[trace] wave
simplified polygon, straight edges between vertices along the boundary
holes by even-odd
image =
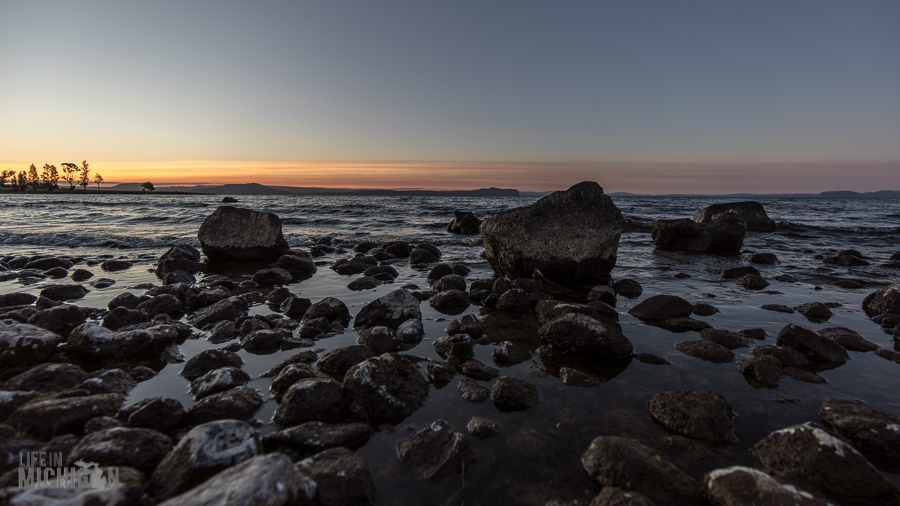
[[[0,245],[11,246],[29,246],[84,247],[120,249],[166,248],[183,243],[188,243],[199,248],[199,241],[194,237],[163,236],[155,237],[142,237],[107,234],[102,235],[67,233],[11,233],[5,232],[0,234]]]
[[[861,226],[846,226],[834,225],[812,224],[785,220],[776,223],[776,230],[783,231],[788,231],[791,229],[806,229],[831,232],[863,233],[874,234],[896,234],[900,233],[900,226],[869,227]]]

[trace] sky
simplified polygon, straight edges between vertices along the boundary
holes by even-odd
[[[467,189],[493,186],[534,191],[562,189],[583,180],[597,180],[608,192],[665,193],[768,193],[900,189],[900,2],[895,0],[659,1],[302,1],[0,1],[0,169],[86,161],[109,182],[257,183],[298,186]]]

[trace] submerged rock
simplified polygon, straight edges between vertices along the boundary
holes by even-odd
[[[895,459],[900,457],[900,417],[889,413],[878,411],[858,401],[835,399],[828,399],[823,402],[820,414],[824,422],[861,451],[868,454],[873,454]]]
[[[631,355],[633,347],[626,337],[614,326],[601,322],[583,314],[571,313],[559,317],[541,326],[539,332],[552,348],[564,353],[582,354],[605,358],[621,358]]]
[[[730,350],[746,347],[750,345],[750,338],[740,333],[734,333],[719,329],[708,328],[702,330],[700,333],[702,339],[713,342]]]
[[[211,262],[236,262],[276,260],[290,249],[283,236],[281,220],[274,213],[260,212],[228,206],[222,206],[205,218],[198,231],[198,236],[203,252]]]
[[[466,466],[476,460],[467,438],[460,433],[455,431],[444,420],[437,420],[427,427],[399,441],[396,447],[399,459],[417,472],[423,480],[433,480],[452,473],[465,473]]]
[[[705,340],[698,340],[694,341],[686,341],[675,344],[676,350],[696,358],[715,363],[727,363],[735,361],[736,357],[730,350],[716,343]]]
[[[502,376],[495,383],[492,390],[491,398],[497,408],[503,411],[522,411],[536,407],[540,404],[540,397],[537,388],[533,385],[521,379],[508,376]]]
[[[272,433],[263,437],[261,441],[267,452],[279,451],[285,453],[295,461],[311,456],[325,450],[336,447],[352,448],[365,442],[373,432],[368,424],[356,422],[336,423],[313,421]]]
[[[737,441],[732,429],[733,412],[731,406],[723,396],[709,391],[674,390],[654,395],[648,403],[649,410],[654,419],[671,431],[690,438],[702,440],[712,444],[723,445]]]
[[[345,448],[338,447],[327,450],[305,459],[297,463],[297,468],[306,479],[312,482],[307,491],[312,493],[310,504],[321,505],[354,505],[365,506],[375,502],[375,487],[371,471],[365,458]]]
[[[497,435],[500,433],[501,429],[500,425],[493,421],[475,416],[467,423],[467,430],[469,434],[478,438],[483,439]]]
[[[485,245],[485,256],[495,272],[502,276],[531,278],[537,269],[547,279],[559,285],[569,286],[588,282],[608,273],[615,265],[619,239],[624,227],[624,220],[619,210],[596,182],[583,182],[543,198],[530,206],[508,210],[488,217],[481,225],[481,235]]]
[[[651,234],[655,246],[660,249],[669,250],[682,250],[708,253],[731,254],[739,254],[746,231],[746,225],[742,220],[734,216],[729,215],[720,217],[709,223],[700,224],[689,219],[667,220],[657,221]]]
[[[801,353],[793,348],[782,346],[758,346],[752,350],[753,354],[758,357],[770,355],[777,359],[784,366],[806,366],[810,361]]]
[[[779,359],[771,355],[761,355],[763,356],[750,357],[743,359],[739,364],[739,370],[746,375],[751,377],[756,381],[769,388],[776,388],[781,377],[783,367]]]
[[[879,346],[865,339],[858,333],[845,327],[829,327],[831,328],[820,329],[817,333],[822,336],[832,340],[836,342],[846,349],[851,351],[866,352],[879,350]]]
[[[55,301],[65,301],[81,299],[90,292],[90,291],[80,284],[61,284],[57,285],[50,285],[41,290],[40,296]]]

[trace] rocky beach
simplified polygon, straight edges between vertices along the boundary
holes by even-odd
[[[900,504],[900,200],[808,199],[610,198],[597,183],[585,182],[545,197],[451,197],[242,196],[224,203],[214,195],[3,195],[0,253],[0,505],[77,504],[552,505],[675,504]],[[61,453],[67,467],[83,461],[118,470],[118,486],[101,490],[21,489],[20,452]]]

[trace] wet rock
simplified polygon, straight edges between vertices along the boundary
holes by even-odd
[[[463,310],[470,305],[470,300],[466,292],[459,290],[448,290],[437,293],[429,299],[429,304],[435,309],[439,311],[448,311]]]
[[[84,323],[72,331],[67,342],[67,353],[80,356],[93,357],[136,357],[155,354],[159,352],[177,339],[177,333],[173,327],[159,328],[154,331],[147,330],[113,331],[92,323]]]
[[[466,291],[466,282],[464,277],[456,274],[449,274],[442,277],[433,284],[433,288],[438,291],[455,290]]]
[[[430,269],[426,276],[426,280],[431,284],[442,278],[443,276],[453,274],[453,270],[451,266],[447,264],[441,263],[436,265]]]
[[[329,449],[339,447],[351,448],[365,442],[373,432],[368,424],[355,422],[341,423],[332,423],[317,421],[313,421],[269,434],[263,437],[261,441],[263,446],[267,452],[279,451],[289,456],[292,460],[297,461]]]
[[[400,324],[397,328],[397,335],[402,343],[413,344],[418,343],[424,335],[424,328],[421,319],[410,319]]]
[[[799,312],[808,319],[812,321],[823,321],[829,319],[833,314],[831,310],[824,304],[817,302],[807,303],[796,306],[794,309]]]
[[[592,387],[599,384],[598,380],[586,374],[569,367],[562,367],[560,370],[560,377],[566,385],[582,387]]]
[[[411,265],[422,265],[437,262],[440,258],[428,250],[421,248],[416,248],[412,250],[409,259]]]
[[[672,432],[694,439],[698,439],[716,445],[723,445],[737,441],[732,430],[732,421],[734,416],[731,406],[723,396],[709,391],[675,390],[654,395],[648,403],[649,410],[654,419]]]
[[[459,383],[457,389],[462,395],[462,396],[466,401],[478,403],[487,400],[491,393],[489,389],[468,378],[463,378]]]
[[[849,356],[844,348],[833,340],[823,337],[808,329],[794,324],[789,324],[780,331],[776,341],[776,345],[791,347],[802,353],[811,361],[841,364],[849,360]]]
[[[889,482],[854,448],[817,425],[809,422],[773,432],[754,446],[751,451],[754,458],[783,477],[800,486],[809,485],[835,499],[858,500],[896,500],[897,489]]]
[[[97,416],[111,416],[117,412],[123,401],[123,396],[116,394],[92,395],[35,401],[17,408],[7,419],[7,423],[12,426],[26,431],[40,438],[48,438],[55,434],[82,433],[85,423]]]
[[[384,245],[383,250],[397,258],[407,258],[411,255],[412,248],[409,243],[401,242],[392,242]]]
[[[344,374],[353,367],[362,362],[377,355],[370,347],[363,345],[353,345],[344,347],[336,348],[321,357],[317,364],[319,370],[336,374]]]
[[[654,244],[657,248],[667,250],[681,250],[725,254],[736,254],[740,252],[746,230],[746,226],[744,222],[735,216],[721,216],[712,222],[700,224],[689,219],[661,220],[657,221],[651,233]]]
[[[119,307],[123,307],[129,309],[136,309],[138,305],[142,302],[141,298],[129,292],[125,292],[118,295],[111,300],[110,301],[107,306],[109,310],[113,310]]]
[[[163,285],[184,284],[192,284],[196,281],[195,277],[191,274],[187,272],[179,270],[175,270],[166,274],[163,279]]]
[[[234,321],[248,313],[249,305],[240,297],[235,296],[220,301],[212,305],[198,310],[191,315],[187,317],[187,321],[195,327],[200,328],[223,321]]]
[[[73,263],[66,259],[54,257],[44,257],[29,261],[20,267],[26,269],[46,270],[58,267],[68,269],[72,267]]]
[[[655,506],[654,503],[638,492],[628,492],[616,487],[604,487],[601,491],[591,502],[589,506]]]
[[[501,295],[497,302],[496,307],[498,310],[522,313],[527,313],[531,311],[532,307],[531,300],[527,292],[517,288],[512,288]]]
[[[48,393],[55,393],[67,390],[85,381],[89,376],[79,367],[73,364],[48,363],[35,366],[5,382],[2,388],[12,391],[32,391]]]
[[[446,232],[469,235],[478,235],[482,221],[477,218],[473,213],[455,210],[454,213],[454,217],[448,225]]]
[[[100,431],[119,427],[123,427],[123,423],[115,418],[107,416],[102,416],[100,417],[96,417],[92,419],[85,424],[84,431],[85,435],[92,434]],[[171,449],[171,442],[170,447]]]
[[[508,376],[502,376],[495,383],[492,390],[491,398],[497,408],[502,411],[522,411],[536,407],[540,404],[540,398],[537,388],[533,385],[521,379]]]
[[[497,362],[505,364],[515,364],[530,360],[531,357],[529,353],[517,345],[508,341],[500,342],[492,353],[492,358]]]
[[[284,454],[275,453],[251,458],[223,471],[196,487],[161,504],[160,506],[199,506],[233,504],[252,506],[276,506],[296,504],[312,504],[311,499],[316,487],[307,477],[303,476]]]
[[[565,286],[579,284],[609,273],[615,264],[619,239],[624,227],[624,220],[619,210],[598,184],[591,182],[582,182],[563,192],[556,192],[527,207],[513,209],[492,215],[482,223],[481,233],[485,246],[485,256],[495,272],[502,276],[531,278],[536,269],[551,282]]]
[[[280,256],[276,263],[276,268],[286,271],[293,277],[298,279],[308,277],[316,273],[318,269],[312,259],[291,254],[287,254]]]
[[[344,258],[336,261],[331,268],[336,272],[341,275],[347,276],[359,274],[365,272],[370,265],[360,259],[354,258],[348,259]]]
[[[192,381],[209,372],[224,367],[239,367],[243,364],[243,360],[235,353],[230,351],[215,349],[208,349],[199,353],[187,361],[180,374],[185,378]]]
[[[55,301],[64,301],[75,300],[83,298],[90,291],[79,284],[61,284],[57,285],[50,285],[41,290],[40,296]]]
[[[443,357],[464,360],[474,357],[474,342],[469,334],[454,334],[456,335],[447,336],[434,340],[433,345],[438,353]]]
[[[148,317],[152,318],[160,314],[166,314],[172,316],[180,314],[183,310],[183,302],[177,296],[170,294],[160,294],[139,304],[136,309],[148,315]]]
[[[788,283],[795,283],[799,281],[799,279],[793,276],[786,274],[781,274],[783,275],[774,276],[777,281]]]
[[[361,333],[356,343],[368,346],[378,354],[394,351],[398,350],[401,343],[395,332],[388,327],[380,326],[365,329]]]
[[[400,324],[410,320],[421,320],[420,302],[406,288],[400,288],[389,293],[364,305],[354,319],[354,328],[364,328],[378,326],[384,326],[396,330]]]
[[[753,354],[758,357],[765,356],[774,356],[784,366],[806,366],[810,361],[801,353],[793,348],[781,346],[760,346],[753,349]]]
[[[227,206],[222,206],[205,218],[198,231],[198,236],[203,252],[210,262],[238,262],[275,260],[288,251],[289,248],[283,236],[281,220],[273,213],[255,211]]]
[[[644,300],[628,311],[633,316],[642,320],[666,320],[670,318],[683,317],[688,317],[692,314],[693,308],[691,303],[679,297],[670,295],[656,295]]]
[[[624,278],[614,283],[612,287],[616,295],[620,295],[629,298],[634,298],[640,296],[642,293],[642,287],[638,281],[628,278]]]
[[[306,350],[295,354],[282,361],[259,376],[261,378],[269,378],[274,377],[281,373],[285,368],[292,364],[310,364],[314,362],[318,359],[317,353],[310,350]]]
[[[289,318],[296,319],[302,319],[312,305],[311,300],[307,298],[295,297],[289,297],[282,302],[280,306],[280,311]]]
[[[262,269],[258,271],[253,275],[252,280],[260,286],[274,286],[283,285],[290,282],[292,277],[290,272],[284,269],[275,267],[277,268]]]
[[[709,328],[703,330],[700,332],[702,339],[713,342],[731,350],[739,348],[750,346],[750,339],[743,335],[738,333],[733,333],[719,329]]]
[[[341,414],[342,402],[341,384],[329,378],[305,378],[297,381],[287,390],[274,415],[273,420],[280,425],[287,426],[310,421],[328,421],[336,418]]]
[[[826,506],[830,503],[824,499],[819,498],[786,482],[779,480],[762,471],[752,468],[740,466],[716,469],[706,474],[704,480],[705,494],[713,506],[749,506],[759,504],[793,506]]]
[[[350,282],[347,286],[348,289],[355,291],[360,291],[365,290],[372,289],[382,284],[382,282],[376,279],[368,277],[362,277],[354,280]]]
[[[632,439],[610,436],[600,436],[592,441],[582,458],[582,464],[591,477],[597,480],[602,487],[616,487],[631,492],[638,492],[659,505],[691,505],[699,503],[696,481],[672,464],[662,455]]]
[[[845,327],[829,327],[831,328],[820,329],[817,333],[822,336],[832,340],[836,342],[846,349],[851,351],[866,352],[870,352],[879,349],[879,346],[865,339],[858,333]]]
[[[102,270],[109,272],[115,272],[130,269],[133,265],[133,263],[128,261],[122,260],[109,260],[101,263],[100,266]]]
[[[557,318],[545,324],[539,328],[539,333],[549,344],[552,348],[564,353],[582,354],[605,358],[619,358],[628,356],[632,353],[633,349],[631,344],[618,328],[591,318],[583,314],[571,313]]]
[[[889,413],[878,411],[858,401],[835,399],[831,398],[823,402],[820,414],[826,425],[834,430],[857,449],[865,453],[891,458],[900,457],[900,417]]]
[[[615,291],[609,286],[605,284],[601,284],[593,287],[588,294],[587,299],[589,301],[594,301],[598,300],[610,304],[615,304],[617,300]]]
[[[457,366],[460,373],[468,377],[478,380],[487,381],[496,377],[499,376],[499,370],[488,366],[477,360],[471,359],[464,361]]]
[[[770,355],[759,356],[746,358],[740,361],[739,366],[739,370],[746,375],[765,386],[771,388],[776,388],[782,375],[782,364],[778,359]]]
[[[134,388],[135,382],[129,374],[120,369],[113,369],[97,374],[96,372],[94,377],[85,380],[78,388],[85,390],[91,394],[116,393],[114,394],[126,395]]]
[[[748,274],[740,277],[739,280],[743,287],[749,290],[762,290],[769,286],[769,284],[765,279],[758,275],[752,274]]]
[[[141,311],[120,306],[107,313],[102,322],[102,326],[113,331],[119,330],[121,328],[126,326],[150,321],[149,317]]]
[[[212,370],[192,381],[190,385],[190,391],[197,400],[201,399],[210,395],[226,391],[236,387],[245,385],[251,378],[247,373],[236,367],[224,367],[218,369]]]
[[[753,201],[737,202],[722,204],[714,204],[696,212],[693,218],[697,223],[705,223],[713,221],[722,216],[733,215],[743,220],[746,224],[748,230],[768,232],[774,230],[776,225],[775,221],[768,217],[766,212],[763,206],[757,202]]]
[[[38,392],[30,391],[15,390],[14,388],[4,386],[5,390],[0,390],[0,424],[4,423],[10,414],[17,408],[29,402],[40,395]],[[2,469],[3,454],[0,450],[0,475],[4,472]]]
[[[266,303],[272,310],[278,310],[274,308],[280,308],[281,304],[288,298],[297,296],[285,287],[273,288],[266,297]]]
[[[156,430],[167,434],[178,427],[184,416],[185,412],[183,406],[178,400],[168,397],[154,397],[144,399],[122,409],[117,413],[116,417],[130,427],[141,427]]]
[[[446,362],[429,360],[429,361],[426,367],[426,374],[433,383],[440,385],[448,383],[456,374],[454,369]]]
[[[252,332],[240,340],[242,348],[250,352],[264,352],[279,349],[285,339],[290,339],[292,335],[291,331],[280,329],[275,330],[267,329],[260,329]]]
[[[366,506],[375,502],[375,487],[369,466],[364,458],[345,448],[332,448],[298,462],[297,467],[305,478],[313,482],[311,504],[327,506],[352,505]]]
[[[307,339],[318,339],[326,337],[329,334],[335,332],[334,325],[326,318],[321,317],[309,320],[303,323],[298,332],[299,337]]]
[[[61,340],[60,336],[55,333],[30,324],[18,323],[11,320],[0,320],[0,370],[11,368],[14,365],[23,367],[44,362],[52,356]]]
[[[455,431],[444,420],[437,420],[427,427],[399,441],[396,448],[399,458],[416,472],[423,480],[433,480],[449,474],[465,472],[465,467],[477,460],[466,437],[460,433]]]
[[[688,317],[678,317],[665,320],[663,323],[663,327],[676,332],[691,331],[701,331],[705,329],[711,329],[712,325],[706,322]]]
[[[324,378],[328,376],[314,368],[310,365],[305,363],[294,363],[288,365],[281,370],[273,380],[270,386],[274,399],[280,403],[284,395],[293,384],[302,379],[313,378]]]
[[[738,331],[738,334],[750,339],[757,340],[765,340],[768,336],[767,332],[761,328],[753,328],[749,329],[745,329]]]
[[[755,263],[766,264],[774,264],[778,261],[777,256],[773,253],[753,253],[748,256],[748,261]]]
[[[242,386],[208,396],[200,400],[188,409],[185,414],[185,423],[190,426],[198,425],[217,420],[232,419],[242,420],[249,419],[262,404],[263,400],[261,396],[254,388]]]
[[[308,307],[302,318],[304,322],[316,318],[323,317],[333,322],[337,321],[345,328],[349,325],[350,317],[349,310],[345,304],[338,299],[331,297],[327,297]],[[295,317],[289,314],[285,311],[286,316],[293,318]]]
[[[580,313],[595,319],[599,318],[597,310],[590,306],[585,304],[564,303],[560,301],[552,300],[538,302],[535,306],[535,311],[541,324],[544,324],[554,319],[569,313]]]
[[[784,376],[787,376],[799,381],[816,384],[820,384],[827,383],[827,380],[816,373],[792,366],[785,366],[782,371]]]
[[[33,304],[37,299],[37,297],[31,294],[23,292],[14,292],[16,293],[0,294],[0,308]]]
[[[429,391],[429,385],[422,376],[414,360],[403,355],[391,353],[370,358],[350,368],[344,376],[343,391],[348,410],[355,415],[368,420],[405,418],[413,413],[424,403]]]
[[[231,321],[226,320],[218,323],[213,327],[207,340],[216,344],[226,342],[236,337],[235,330],[235,324]]]
[[[167,250],[164,254],[160,256],[155,273],[158,277],[163,278],[170,272],[181,271],[192,273],[202,271],[204,267],[203,264],[199,263],[201,258],[200,253],[197,249],[187,244],[179,244]]]
[[[782,313],[789,314],[794,314],[794,309],[784,305],[776,304],[765,304],[761,306],[761,309]]]
[[[741,266],[727,269],[721,272],[720,274],[723,279],[737,279],[747,275],[753,274],[759,276],[760,272],[756,268],[752,266]]]
[[[692,303],[692,310],[693,314],[704,317],[713,315],[721,311],[714,306],[706,303]]]
[[[730,350],[714,342],[705,340],[697,340],[695,341],[686,341],[677,343],[675,347],[678,351],[699,359],[715,363],[724,363],[735,362],[736,356]]]
[[[900,314],[900,283],[894,283],[867,295],[863,301],[862,307],[867,316],[874,317],[884,314]]]
[[[640,362],[655,365],[671,365],[670,361],[662,357],[648,353],[636,353],[633,357]]]
[[[870,264],[855,254],[840,254],[841,252],[837,255],[823,258],[823,263],[844,266],[865,266]]]
[[[98,289],[102,289],[107,288],[115,284],[115,280],[108,278],[100,278],[88,283],[93,287]]]
[[[91,433],[84,437],[79,442],[70,452],[66,461],[67,468],[73,466],[75,461],[82,460],[89,462],[96,462],[100,467],[115,466],[130,466],[145,472],[152,472],[156,466],[173,447],[172,440],[167,436],[154,430],[139,428],[116,427]]]

